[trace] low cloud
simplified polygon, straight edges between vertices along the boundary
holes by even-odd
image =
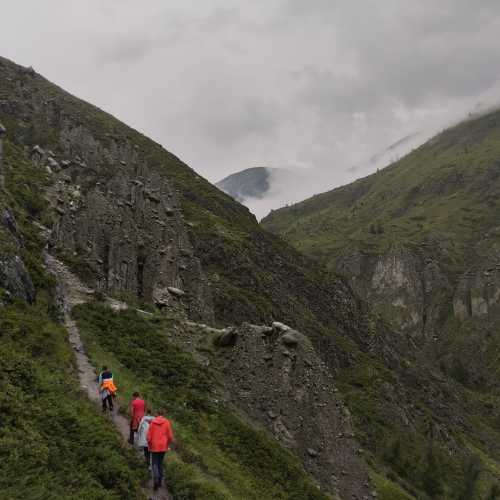
[[[304,182],[288,184],[281,178],[270,198],[254,209],[260,212],[344,183],[371,172],[391,159],[383,150],[415,131],[421,132],[406,149],[465,116],[481,101],[485,107],[500,101],[500,44],[500,4],[495,0],[472,2],[465,0],[390,0],[384,1],[276,0],[241,3],[234,0],[212,0],[208,2],[150,0],[142,5],[130,0],[88,0],[42,0],[10,3],[3,8],[0,42],[4,55],[24,65],[30,65],[71,92],[94,103],[157,140],[214,183],[232,172],[255,166],[283,167],[305,170]]]

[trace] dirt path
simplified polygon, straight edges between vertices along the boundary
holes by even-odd
[[[49,254],[45,254],[45,261],[48,271],[56,277],[60,291],[60,297],[64,314],[64,323],[69,333],[69,341],[74,350],[77,363],[80,386],[86,393],[89,399],[101,405],[98,388],[97,375],[85,352],[76,323],[71,316],[71,311],[74,306],[87,302],[94,292],[83,285],[79,279],[62,263]],[[123,440],[127,443],[129,436],[129,423],[127,419],[117,412],[117,405],[110,417],[122,436]],[[147,488],[144,488],[144,492],[148,499],[155,500],[172,500],[171,495],[164,486],[155,493],[152,487],[152,480],[150,480]],[[110,306],[116,309],[124,308],[124,304],[109,300]]]

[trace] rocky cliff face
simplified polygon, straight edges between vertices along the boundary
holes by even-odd
[[[3,106],[17,118],[34,114],[46,120],[45,126],[55,138],[48,150],[38,144],[27,146],[26,153],[31,161],[50,176],[52,187],[47,193],[55,215],[51,246],[56,253],[64,257],[76,267],[83,265],[87,281],[98,290],[107,293],[128,293],[147,301],[153,301],[160,307],[170,307],[207,320],[213,319],[209,295],[199,262],[195,257],[187,233],[178,195],[171,182],[148,165],[148,161],[138,145],[124,138],[107,136],[99,138],[79,121],[79,116],[65,113],[60,104],[42,89],[33,88],[28,102],[24,99],[23,78],[38,78],[14,71],[11,78],[18,78],[15,92]]]
[[[6,207],[0,215],[0,294],[0,303],[9,302],[14,299],[18,299],[31,303],[35,300],[35,289],[29,273],[21,256],[21,247],[22,245],[21,236],[18,232],[16,222],[14,217]]]
[[[216,396],[219,401],[234,407],[254,423],[268,430],[283,446],[301,457],[305,467],[317,480],[323,491],[332,492],[344,498],[372,497],[372,490],[363,459],[363,451],[356,439],[349,411],[339,397],[339,392],[335,385],[335,378],[318,355],[311,342],[306,336],[281,323],[275,323],[271,326],[260,326],[248,324],[219,330],[188,321],[173,331],[173,338],[176,343],[192,353],[214,374],[219,386]]]
[[[460,275],[454,291],[453,302],[453,309],[454,315],[459,321],[463,321],[469,318],[485,318],[492,319],[499,316],[500,308],[500,247],[497,241],[492,238],[486,238],[477,244],[481,247],[488,247],[486,252],[481,255],[473,265]]]
[[[478,257],[475,264],[454,276],[450,276],[442,266],[438,259],[425,255],[433,255],[429,248],[421,249],[402,245],[391,248],[379,255],[371,255],[357,249],[353,249],[338,256],[335,262],[335,268],[343,275],[347,277],[354,290],[363,297],[385,318],[391,322],[397,331],[411,335],[417,340],[422,336],[428,338],[439,337],[447,320],[451,322],[462,322],[469,318],[494,317],[498,316],[500,301],[499,275],[500,267],[500,260],[491,255],[484,258]]]
[[[4,143],[3,143],[6,132],[5,128],[0,122],[0,304],[11,302],[14,298],[31,303],[35,300],[35,288],[22,257],[21,252],[24,243],[22,235],[17,223],[15,216],[9,207],[5,198],[5,168],[3,154]]]
[[[367,301],[385,318],[391,322],[397,332],[408,334],[417,339],[422,336],[429,338],[438,335],[442,318],[448,311],[453,291],[451,284],[437,261],[417,249],[403,245],[397,245],[378,255],[371,255],[357,248],[349,248],[336,258],[335,267],[342,275],[346,276],[354,290]]]
[[[56,215],[51,245],[54,250],[76,266],[83,265],[86,269],[86,277],[97,290],[107,293],[123,293],[136,296],[142,300],[155,303],[159,307],[184,311],[188,314],[209,321],[213,320],[210,296],[198,259],[194,256],[177,194],[169,182],[158,175],[148,173],[146,166],[138,167],[138,153],[130,150],[115,153],[106,170],[107,183],[89,180],[89,171],[111,154],[107,148],[98,148],[93,159],[78,159],[64,160],[70,163],[64,170],[54,173],[55,185],[49,192],[52,206]],[[70,145],[64,157],[72,157]]]

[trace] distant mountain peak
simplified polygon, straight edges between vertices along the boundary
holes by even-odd
[[[238,201],[242,203],[247,199],[252,198],[262,199],[270,188],[270,184],[269,180],[272,170],[279,170],[266,167],[253,167],[231,174],[215,184],[220,189],[231,196]]]

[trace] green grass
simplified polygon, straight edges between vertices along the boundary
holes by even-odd
[[[468,121],[444,132],[399,161],[378,172],[353,183],[313,197],[297,204],[275,211],[261,223],[264,227],[283,236],[303,252],[320,259],[334,269],[340,251],[359,247],[370,253],[378,253],[402,244],[417,248],[429,242],[453,239],[453,245],[445,244],[440,248],[433,244],[429,249],[434,257],[436,251],[450,254],[447,269],[451,274],[474,260],[475,254],[465,250],[483,237],[496,223],[495,215],[499,209],[500,177],[498,173],[498,159],[500,155],[500,111],[478,119]]]
[[[98,414],[94,405],[87,401],[80,391],[72,354],[65,331],[48,317],[46,304],[40,298],[37,306],[28,306],[20,303],[0,310],[0,453],[0,489],[2,498],[17,499],[33,498],[116,499],[141,498],[140,483],[145,478],[143,469],[134,454],[124,448],[120,438],[110,421]]]
[[[7,128],[8,191],[0,203],[12,207],[23,229],[23,257],[39,290],[52,288],[41,266],[40,252],[42,245],[30,220],[51,224],[42,189],[48,181],[44,172],[25,161],[23,153],[35,144],[55,151],[59,158],[86,156],[88,167],[80,177],[83,194],[98,182],[106,186],[121,167],[94,153],[87,139],[98,142],[100,148],[138,150],[138,163],[147,169],[147,175],[163,177],[178,193],[193,247],[210,285],[216,322],[223,325],[248,321],[259,324],[279,319],[307,333],[338,379],[358,426],[358,434],[380,470],[390,469],[395,481],[414,489],[422,497],[437,486],[432,469],[424,467],[435,427],[452,432],[452,445],[456,430],[448,428],[434,411],[434,403],[448,403],[459,417],[478,412],[477,427],[491,437],[492,417],[484,418],[475,400],[464,399],[473,409],[454,404],[462,394],[425,399],[427,389],[445,392],[451,387],[432,384],[425,370],[407,371],[402,352],[392,353],[392,344],[381,338],[388,333],[384,325],[367,315],[347,286],[276,237],[262,230],[246,209],[208,183],[162,147],[102,111],[70,95],[39,76],[31,77],[13,64],[0,58],[0,99],[17,102],[15,112],[6,111],[1,120]],[[359,246],[366,252],[378,252],[403,242],[417,249],[424,244],[440,258],[451,275],[476,256],[469,248],[496,221],[498,139],[496,121],[473,121],[464,144],[461,130],[448,132],[392,167],[335,192],[336,201],[332,205],[330,194],[321,195],[297,207],[279,212],[292,226],[285,236],[299,248],[333,266],[332,251],[350,252]],[[182,446],[167,462],[177,498],[269,498],[316,498],[317,492],[307,481],[297,462],[265,435],[244,426],[232,414],[212,404],[209,382],[193,361],[167,344],[162,334],[167,325],[123,315],[113,317],[100,310],[78,311],[95,363],[111,362],[122,381],[122,393],[127,400],[133,387],[142,390],[154,404],[167,404]],[[447,445],[441,439],[434,457],[442,477],[442,490],[451,498],[457,497],[469,482],[465,460],[462,453],[450,464],[443,452]],[[414,450],[406,450],[389,468],[387,453],[397,448],[389,437],[412,443]],[[80,274],[90,275],[88,261],[69,255],[69,263]],[[416,431],[409,436],[399,414],[402,405]],[[7,252],[15,252],[15,241],[1,233]],[[66,141],[68,128],[82,133],[81,140]],[[136,174],[132,163],[122,170],[131,180]],[[495,461],[496,454],[486,442],[485,453]],[[379,357],[372,367],[367,351]],[[49,300],[47,313],[57,317]],[[28,127],[19,117],[29,117]],[[266,459],[260,463],[262,449]]]
[[[55,280],[45,272],[42,259],[43,242],[33,221],[50,226],[51,222],[44,196],[44,189],[49,182],[45,173],[25,160],[23,150],[9,140],[5,140],[6,190],[0,191],[0,213],[7,209],[16,219],[15,231],[0,224],[0,258],[19,256],[25,264],[37,293],[36,301],[31,305],[12,300],[1,288],[0,327],[0,497],[8,499],[96,499],[109,500],[143,498],[140,486],[146,475],[144,469],[133,453],[125,448],[115,428],[80,391],[73,354],[68,342],[67,332],[58,323],[60,312],[55,304]]]
[[[404,491],[400,486],[381,474],[377,473],[373,471],[370,471],[370,478],[378,494],[378,500],[412,500],[415,498]]]
[[[367,177],[270,214],[262,223],[263,227],[281,236],[305,254],[316,259],[334,272],[361,254],[359,271],[340,271],[357,275],[355,286],[388,324],[393,320],[392,296],[366,292],[371,289],[372,266],[379,257],[403,248],[413,255],[423,287],[431,273],[418,263],[434,260],[453,288],[466,270],[491,268],[497,265],[497,249],[500,244],[497,216],[500,208],[500,114],[498,110],[478,118],[466,121],[445,131],[397,162]],[[500,319],[498,307],[492,308],[489,315],[466,320],[460,324],[453,316],[453,289],[436,285],[426,296],[426,303],[440,312],[425,337],[415,330],[413,346],[403,336],[387,330],[384,338],[370,348],[373,358],[356,356],[356,362],[338,371],[339,385],[354,416],[358,435],[380,470],[385,470],[420,495],[435,489],[437,498],[490,498],[497,479],[485,480],[487,464],[498,464],[500,460],[497,448],[499,425],[495,410],[499,405],[496,389],[500,380],[498,330]],[[440,477],[432,478],[432,469],[424,466],[429,449],[433,452],[434,468],[440,471]],[[479,444],[485,458],[467,446],[467,439]],[[436,438],[431,429],[445,428],[447,435]],[[379,363],[392,367],[391,374]],[[430,342],[434,334],[438,340]]]
[[[172,453],[167,460],[167,476],[173,492],[180,499],[275,499],[318,500],[327,498],[312,483],[297,460],[264,432],[250,427],[228,410],[214,403],[211,396],[212,382],[206,372],[191,357],[168,342],[166,331],[174,326],[168,319],[144,317],[132,310],[116,313],[101,304],[77,306],[74,313],[84,341],[95,364],[99,365],[105,362],[112,367],[123,398],[127,402],[133,390],[140,389],[152,406],[165,406],[173,422],[179,444],[177,453]]]

